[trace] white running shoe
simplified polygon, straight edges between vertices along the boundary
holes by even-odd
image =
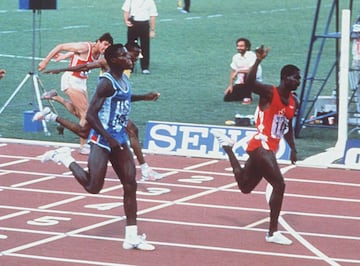
[[[222,147],[227,146],[233,147],[235,143],[235,141],[231,139],[222,132],[219,130],[213,129],[209,132],[212,133]]]
[[[49,91],[44,93],[43,94],[41,98],[41,99],[46,100],[50,100],[54,97],[58,95],[55,89],[53,89]]]
[[[149,244],[146,240],[146,235],[144,234],[142,235],[137,235],[135,238],[131,239],[125,239],[123,243],[123,248],[127,250],[131,249],[135,249],[149,251],[155,250],[155,246],[151,244]]]
[[[71,156],[71,149],[68,147],[63,147],[58,149],[49,151],[43,154],[41,161],[41,162],[45,162],[50,160],[56,163],[60,163],[64,160],[62,159]]]
[[[45,118],[48,114],[52,113],[51,109],[48,107],[46,107],[41,111],[36,112],[32,119],[32,121],[46,120]]]
[[[84,145],[80,148],[79,149],[79,154],[84,155],[89,155],[90,153],[90,147],[87,143],[86,145]]]
[[[159,180],[163,178],[163,175],[155,171],[150,167],[146,167],[148,168],[142,169],[142,181],[154,181]]]
[[[266,242],[279,244],[284,245],[291,245],[292,243],[292,241],[286,237],[284,236],[279,232],[275,232],[274,231],[273,236],[270,236],[266,235],[265,240],[266,238]]]

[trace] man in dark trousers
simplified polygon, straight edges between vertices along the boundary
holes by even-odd
[[[123,12],[123,16],[125,24],[128,28],[127,35],[127,42],[131,43],[139,39],[143,57],[140,61],[142,72],[144,74],[150,74],[149,65],[150,67],[150,38],[154,38],[155,36],[156,17],[158,16],[157,8],[155,4],[154,0],[125,0],[122,8]]]
[[[190,13],[190,9],[191,1],[189,0],[184,0],[184,6],[181,10],[181,12],[187,14],[185,13]]]

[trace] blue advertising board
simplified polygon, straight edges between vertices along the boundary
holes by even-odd
[[[214,129],[222,131],[228,136],[236,141],[233,150],[239,159],[246,159],[248,156],[246,152],[247,143],[257,130],[255,128],[247,127],[225,126],[206,125],[155,121],[148,121],[146,125],[146,130],[143,145],[144,152],[145,151],[156,154],[164,154],[186,156],[194,157],[215,158],[221,159],[227,157],[224,151],[217,141],[213,136],[210,131]],[[290,155],[290,149],[285,141],[281,140],[276,157],[281,160],[288,160]]]
[[[358,139],[351,139],[347,140],[343,158],[342,163],[349,166],[357,165],[358,167],[360,164],[360,140]]]

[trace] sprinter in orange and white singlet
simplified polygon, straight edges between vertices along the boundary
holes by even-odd
[[[84,126],[86,123],[86,114],[88,107],[88,101],[87,84],[88,72],[86,71],[79,72],[65,71],[61,78],[61,90],[67,95],[69,99],[65,99],[59,95],[56,90],[51,90],[43,94],[42,99],[56,101],[64,105],[67,110],[78,118],[80,126]],[[39,71],[44,71],[50,60],[54,58],[58,61],[61,57],[66,59],[66,55],[71,57],[70,66],[82,65],[99,60],[109,46],[113,44],[113,39],[110,33],[105,33],[95,42],[75,42],[59,44],[49,52],[49,54],[39,63],[38,68]],[[89,148],[85,145],[88,139],[80,138],[80,147],[79,152],[82,154],[89,154]]]
[[[85,58],[80,57],[79,54],[76,54],[74,53],[71,58],[70,61],[69,67],[71,67],[89,63],[94,62],[95,59],[94,58],[92,55],[92,45],[89,41],[87,44],[88,46],[88,50],[87,54]],[[74,76],[83,79],[87,79],[88,77],[88,71],[81,71],[79,72],[71,72],[73,77]],[[96,59],[97,59],[100,57],[98,56]]]

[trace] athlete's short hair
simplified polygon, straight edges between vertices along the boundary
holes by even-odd
[[[114,44],[109,46],[105,51],[104,56],[109,66],[111,67],[113,64],[111,60],[112,58],[117,57],[120,49],[123,50],[120,52],[127,53],[127,49],[122,45],[124,44],[119,43],[118,44]]]
[[[125,46],[129,52],[132,51],[141,51],[141,48],[137,41],[138,40],[134,40],[134,41],[126,43]]]
[[[289,65],[286,65],[281,69],[280,78],[282,80],[287,77],[292,75],[301,70],[296,66],[291,64],[287,64]]]
[[[112,46],[113,44],[113,38],[109,32],[105,33],[98,38],[97,41],[104,42],[102,41],[106,41],[109,42]]]

